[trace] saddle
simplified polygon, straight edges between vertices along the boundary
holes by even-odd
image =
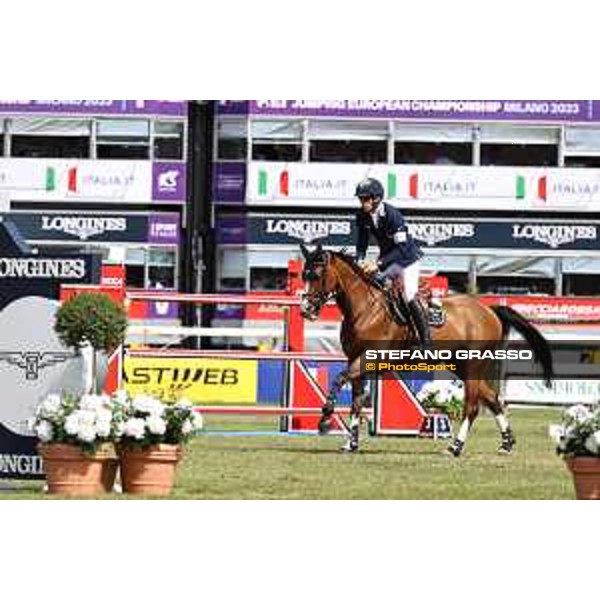
[[[446,312],[441,302],[433,297],[432,291],[427,281],[421,279],[417,297],[425,309],[429,317],[429,323],[430,327],[439,328],[446,324],[447,317]],[[396,287],[383,284],[383,288],[388,308],[396,323],[400,325],[406,325],[410,323],[410,315],[401,284]]]

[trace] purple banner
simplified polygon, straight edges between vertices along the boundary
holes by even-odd
[[[249,111],[249,106],[251,101],[245,100],[241,101],[225,100],[220,101],[215,101],[217,106],[217,113],[225,115],[248,115]]]
[[[180,304],[172,302],[148,302],[148,307],[147,318],[151,320],[158,320],[162,319],[171,320],[179,319],[179,308]],[[167,291],[177,291],[175,290],[164,290]]]
[[[11,114],[65,114],[70,115],[74,114],[89,115],[152,115],[187,116],[188,101],[156,100],[22,100],[18,101],[0,101],[0,113]]]
[[[220,203],[229,204],[244,204],[246,195],[246,167],[245,163],[217,163],[215,167],[214,176],[214,199]]]
[[[186,202],[186,165],[182,163],[153,163],[153,200],[158,201]]]
[[[152,244],[163,245],[179,245],[181,240],[180,227],[180,217],[176,214],[157,214],[149,216],[148,227],[148,242]]]
[[[245,245],[247,241],[249,219],[241,215],[225,215],[217,218],[216,229],[216,233],[217,243],[221,245]]]
[[[240,114],[286,116],[368,118],[390,118],[411,120],[470,121],[520,121],[543,122],[589,122],[600,121],[600,101],[584,100],[327,100],[251,100],[246,107],[242,101],[220,101],[218,106],[220,114]]]

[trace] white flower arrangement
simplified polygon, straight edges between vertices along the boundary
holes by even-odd
[[[434,381],[424,384],[417,396],[418,401],[427,412],[437,412],[448,415],[449,418],[453,420],[459,419],[462,413],[464,394],[464,386],[461,381],[453,380],[442,380],[438,381]]]
[[[600,457],[600,403],[591,408],[582,405],[572,406],[563,412],[561,425],[554,425],[549,428],[549,433],[555,442],[558,454],[573,457]]]
[[[186,401],[166,405],[155,398],[147,396],[139,396],[131,398],[122,390],[111,396],[103,395],[88,395],[78,396],[71,394],[60,395],[51,393],[36,409],[35,415],[28,423],[31,432],[44,444],[55,444],[62,443],[81,447],[85,451],[93,453],[100,444],[110,442],[146,447],[155,444],[181,444],[187,441],[197,430],[202,429],[203,424],[201,416],[195,412],[192,404]]]
[[[34,417],[28,423],[30,431],[44,444],[55,444],[60,443],[78,446],[89,452],[94,452],[99,444],[113,441],[115,423],[113,418],[112,399],[108,396],[85,395],[80,397],[72,394],[59,395],[51,394],[45,398],[36,410]]]
[[[144,448],[158,444],[168,444],[177,445],[187,442],[196,431],[202,429],[203,425],[201,416],[195,412],[193,405],[186,401],[181,401],[175,404],[164,404],[154,398],[146,396],[140,396],[126,400],[121,409],[119,419],[121,423],[116,427],[120,432],[118,442],[124,445]]]

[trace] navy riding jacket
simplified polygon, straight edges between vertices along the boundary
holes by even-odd
[[[383,214],[378,217],[377,228],[374,223],[372,216],[361,211],[356,215],[356,223],[358,231],[357,252],[357,257],[360,261],[365,258],[369,245],[369,237],[371,232],[379,244],[380,252],[379,264],[383,271],[393,264],[399,264],[403,269],[413,264],[422,257],[423,253],[409,233],[405,220],[400,211],[387,203],[383,203]]]

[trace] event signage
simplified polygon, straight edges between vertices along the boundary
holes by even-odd
[[[161,202],[184,202],[186,198],[186,171],[184,163],[154,163],[148,161],[80,160],[52,159],[0,159],[0,194],[4,195],[11,201],[47,201],[101,203],[124,203],[133,204],[148,203],[154,200]]]
[[[549,390],[543,381],[513,378],[509,378],[505,383],[503,396],[506,402],[529,404],[555,405],[596,404],[600,395],[600,380],[596,379],[556,379],[552,382],[552,386]]]
[[[357,183],[367,177],[375,177],[385,184],[387,201],[405,208],[445,210],[472,210],[474,200],[480,210],[557,211],[600,212],[600,169],[590,169],[432,166],[398,165],[320,164],[252,162],[248,168],[247,204],[259,206],[315,206],[358,207],[354,195]]]
[[[37,441],[27,427],[27,420],[33,416],[36,407],[48,394],[66,390],[81,394],[83,383],[81,359],[62,345],[53,329],[61,284],[96,284],[100,278],[100,258],[87,255],[43,255],[28,252],[13,225],[6,226],[6,219],[0,217],[0,378],[3,394],[0,404],[0,478],[21,479],[35,479],[43,476],[43,466],[36,452]]]
[[[515,219],[511,220],[443,219],[429,219],[422,217],[407,217],[407,225],[410,233],[423,248],[543,250],[550,251],[567,250],[600,251],[600,225],[583,222]],[[354,249],[357,237],[354,215],[327,216],[319,215],[252,215],[245,218],[238,216],[222,216],[217,221],[218,243],[225,245],[296,245],[302,242],[310,244],[320,243],[326,246]]]
[[[158,163],[153,163],[153,172],[152,176],[153,184],[152,199],[159,201],[176,202],[185,202],[187,185],[186,176],[186,164],[179,162],[160,162]]]
[[[460,121],[579,122],[595,122],[600,120],[600,102],[592,100],[261,100],[250,100],[246,101],[218,101],[217,108],[220,114],[231,115],[309,117],[358,118],[379,118],[409,120]]]
[[[244,204],[246,197],[246,163],[227,163],[221,162],[215,164],[213,177],[214,183],[214,187],[213,194],[216,201],[222,204]]]
[[[58,212],[38,212],[34,213],[12,212],[10,218],[25,239],[30,242],[92,242],[96,244],[131,243],[150,243],[156,245],[178,245],[180,241],[180,215],[172,213],[158,213],[150,215],[123,213],[102,213],[80,212],[76,213]]]
[[[141,394],[151,394],[163,398],[176,398],[183,397],[197,404],[216,402],[234,404],[245,403],[252,404],[256,403],[257,387],[257,371],[258,361],[248,361],[172,358],[147,358],[126,356],[125,361],[125,387],[132,395]]]
[[[483,298],[485,304],[509,306],[530,320],[535,321],[575,323],[583,323],[600,322],[600,299],[586,298],[567,298],[520,296],[487,296]]]
[[[181,238],[181,220],[179,214],[165,214],[152,215],[148,217],[148,242],[157,245],[179,245]]]
[[[163,116],[187,116],[188,108],[188,101],[170,100],[20,100],[16,101],[0,101],[0,114],[33,114],[90,115],[141,116],[151,115]]]

